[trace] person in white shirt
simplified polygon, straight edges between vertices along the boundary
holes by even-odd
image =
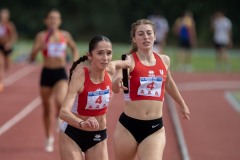
[[[167,19],[161,14],[157,12],[154,14],[149,16],[148,19],[153,23],[155,27],[155,31],[156,39],[154,43],[153,50],[156,53],[162,53],[162,49],[166,44],[167,35],[169,31],[169,25]]]
[[[214,15],[212,21],[212,28],[214,32],[213,37],[213,41],[216,51],[216,69],[219,71],[223,69],[226,71],[230,71],[231,69],[229,54],[227,50],[228,48],[232,47],[232,24],[230,19],[225,16],[223,12],[219,11],[216,11]]]

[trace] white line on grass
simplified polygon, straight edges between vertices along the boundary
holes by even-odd
[[[25,117],[37,107],[39,106],[41,102],[40,97],[38,97],[36,98],[27,105],[17,114],[12,118],[0,127],[0,137],[3,134],[13,126],[20,121]]]

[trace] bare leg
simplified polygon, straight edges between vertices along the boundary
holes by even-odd
[[[165,147],[166,141],[165,133],[165,129],[163,127],[162,129],[150,135],[146,138],[139,144],[138,151],[138,158],[142,160],[162,160],[163,156],[163,152]]]
[[[223,57],[222,59],[223,55],[222,56],[223,52],[222,48],[218,48],[220,49],[216,49],[216,69],[217,71],[221,71],[222,70],[223,60],[222,61]]]
[[[116,128],[114,134],[114,144],[115,160],[134,160],[136,156],[137,150],[137,143],[136,141],[130,132],[118,122],[116,126]]]
[[[11,61],[10,56],[6,56],[4,57],[5,59],[5,67],[4,65],[5,69],[5,70],[9,70],[11,65]]]
[[[53,145],[54,139],[52,125],[52,89],[48,87],[41,87],[40,92],[41,90],[41,94],[43,106],[43,122],[45,131],[46,139],[46,145],[45,147],[46,151],[51,152],[53,151]]]
[[[96,159],[102,160],[106,160],[110,159],[108,157],[107,140],[106,138],[105,140],[97,144],[91,148],[89,149],[85,152],[85,156],[87,160],[98,160]]]
[[[66,80],[62,80],[60,81],[55,85],[53,89],[54,89],[54,96],[56,104],[55,114],[56,124],[56,129],[58,130],[62,122],[59,118],[59,114],[61,106],[66,95],[68,86],[68,82]]]
[[[180,49],[180,51],[177,56],[177,66],[176,70],[182,72],[186,71],[185,70],[186,57],[186,53],[185,49]]]
[[[84,157],[82,152],[81,151],[81,150],[77,144],[67,135],[61,131],[59,133],[59,149],[61,160],[84,160]]]
[[[186,52],[186,56],[185,67],[185,71],[188,72],[192,72],[193,71],[192,62],[192,51],[189,49],[187,49]]]
[[[229,53],[228,53],[226,48],[224,48],[223,51],[222,55],[222,59],[224,67],[224,70],[228,72],[229,71],[231,71],[231,66]]]
[[[4,87],[3,81],[4,73],[4,56],[2,52],[0,50],[0,92],[3,91]]]

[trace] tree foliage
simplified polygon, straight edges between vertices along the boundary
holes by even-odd
[[[78,0],[40,0],[36,1],[28,0],[1,0],[0,8],[5,7],[9,8],[11,12],[11,20],[15,23],[19,33],[22,38],[33,38],[38,31],[44,29],[43,20],[47,11],[54,8],[59,10],[61,12],[63,20],[62,28],[68,30],[78,40],[87,40],[94,35],[99,34],[104,34],[114,41],[125,42],[130,42],[129,35],[131,23],[140,18],[146,18],[156,10],[160,10],[168,20],[171,27],[178,16],[185,10],[189,10],[193,12],[196,22],[199,45],[205,45],[211,43],[212,40],[210,26],[210,19],[215,10],[219,9],[225,11],[226,15],[232,20],[233,26],[233,33],[234,43],[239,44],[239,38],[240,18],[238,12],[239,6],[232,0],[225,1],[201,0],[136,0]],[[174,42],[175,38],[170,31],[169,40]]]

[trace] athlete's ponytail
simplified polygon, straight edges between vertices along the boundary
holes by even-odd
[[[76,66],[82,62],[86,61],[87,59],[88,61],[88,57],[85,55],[81,57],[77,60],[75,61],[74,61],[70,69],[69,82],[70,84],[72,74],[74,69],[76,68]]]

